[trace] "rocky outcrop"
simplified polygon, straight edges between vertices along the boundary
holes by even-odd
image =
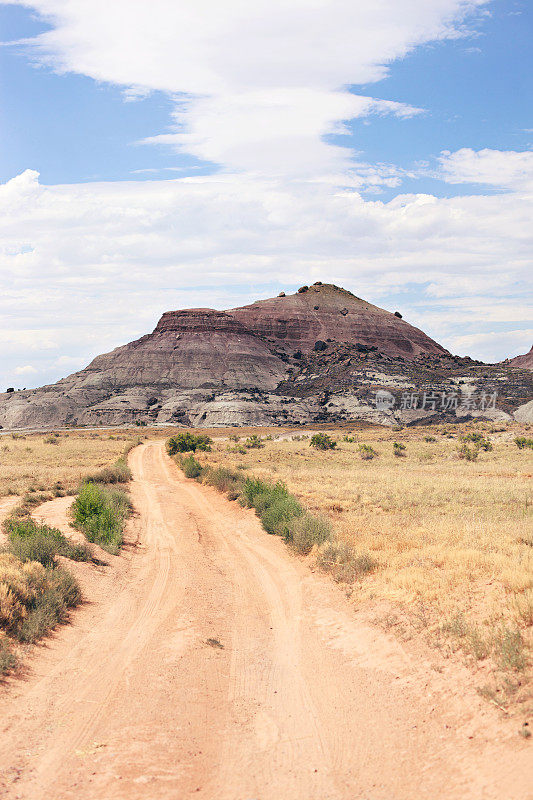
[[[266,344],[231,316],[209,308],[165,313],[152,333],[96,358],[85,369],[42,389],[0,395],[0,424],[4,427],[37,427],[70,424],[117,424],[139,420],[154,420],[170,394],[179,397],[188,390],[196,390],[204,397],[214,390],[274,389],[285,376],[285,364]]]
[[[516,419],[530,419],[533,373],[510,364],[488,365],[455,356],[399,316],[365,302],[344,289],[328,284],[317,284],[292,295],[284,295],[225,312],[208,309],[175,310],[163,314],[153,332],[93,360],[86,368],[42,389],[0,394],[0,427],[34,429],[76,425],[88,426],[134,424],[207,427],[245,425],[251,426],[338,422],[360,419],[387,425],[445,420],[441,412],[422,407],[424,395],[451,395],[480,398],[498,393],[498,408],[480,409],[469,402],[470,416],[480,413],[495,420],[506,419],[518,409]],[[390,407],[376,402],[380,392],[390,398]],[[454,418],[454,412],[446,413],[446,422]]]
[[[263,300],[227,312],[255,333],[289,353],[299,350],[308,352],[313,350],[317,341],[336,341],[374,347],[383,354],[408,358],[415,358],[423,353],[442,355],[449,355],[448,351],[417,328],[392,313],[375,306],[332,284],[317,284],[295,294]]]
[[[265,343],[232,317],[222,312],[209,309],[192,309],[184,311],[168,312],[163,315],[152,333],[107,354],[99,356],[83,371],[61,381],[57,385],[73,385],[77,388],[100,387],[114,390],[135,387],[195,389],[258,387],[264,389],[274,389],[285,373],[284,363],[271,352]]]

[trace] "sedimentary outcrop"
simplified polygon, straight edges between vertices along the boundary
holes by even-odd
[[[291,295],[284,295],[225,312],[206,308],[165,312],[153,332],[94,359],[86,368],[42,389],[0,394],[0,425],[4,428],[36,428],[82,425],[148,424],[198,426],[299,424],[360,419],[386,424],[414,422],[435,417],[434,408],[423,406],[425,396],[446,394],[468,399],[468,414],[477,414],[471,399],[477,391],[479,398],[498,393],[499,406],[481,410],[492,419],[505,419],[531,401],[533,375],[524,364],[485,365],[467,358],[457,358],[398,314],[381,309],[336,286],[320,283]],[[395,401],[387,409],[376,404],[376,391],[388,391]]]
[[[260,301],[227,312],[257,334],[289,352],[297,350],[311,351],[317,341],[331,340],[375,347],[378,351],[388,355],[414,358],[423,353],[450,355],[444,348],[421,331],[393,313],[386,311],[359,298],[346,290],[330,284],[318,284],[303,288],[295,294]]]

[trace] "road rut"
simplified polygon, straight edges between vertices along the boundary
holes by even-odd
[[[422,797],[526,800],[533,778],[527,744],[491,734],[495,717],[489,713],[477,729],[465,715],[463,702],[424,664],[414,662],[394,639],[357,621],[342,592],[290,554],[281,541],[264,533],[252,512],[185,478],[158,443],[146,443],[129,454],[133,472],[132,497],[137,514],[129,528],[125,553],[84,584],[88,602],[30,658],[26,676],[9,682],[1,697],[0,788],[8,800],[85,800],[193,798],[225,800],[414,800]],[[58,505],[62,499],[49,504],[56,525]]]

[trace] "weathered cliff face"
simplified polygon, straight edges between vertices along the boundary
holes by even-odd
[[[241,308],[232,309],[226,312],[263,338],[274,340],[277,346],[291,353],[296,350],[311,351],[317,340],[356,343],[376,347],[378,351],[387,355],[414,358],[423,353],[448,354],[444,348],[421,331],[394,314],[377,307],[332,284],[318,284],[296,294],[259,301]]]
[[[508,365],[515,368],[526,369],[533,370],[533,345],[528,353],[515,357],[509,360]]]
[[[84,370],[73,374],[53,385],[34,390],[0,395],[0,425],[4,427],[37,427],[70,424],[117,424],[143,419],[154,419],[171,394],[182,399],[183,414],[175,404],[169,417],[180,421],[191,403],[200,402],[202,397],[189,397],[188,391],[208,394],[214,390],[274,389],[285,376],[285,365],[260,338],[254,335],[230,315],[210,309],[192,309],[185,311],[167,312],[160,320],[153,333],[96,358]]]
[[[188,389],[228,387],[234,389],[254,387],[273,389],[283,377],[285,370],[283,362],[273,354],[262,340],[251,333],[239,322],[223,312],[207,309],[193,309],[165,313],[152,333],[107,354],[99,356],[83,371],[58,383],[79,388],[97,387],[115,390],[130,387],[173,388]]]

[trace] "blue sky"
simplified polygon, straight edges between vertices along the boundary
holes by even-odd
[[[527,219],[532,185],[531,5],[521,0],[469,3],[458,0],[384,0],[381,16],[370,1],[362,0],[356,15],[349,0],[321,0],[310,14],[302,0],[268,3],[259,0],[244,14],[237,0],[228,3],[225,16],[210,0],[198,2],[198,14],[186,3],[155,0],[148,18],[143,5],[117,0],[114,15],[103,2],[37,0],[33,3],[0,4],[0,184],[8,213],[1,230],[1,269],[6,300],[0,321],[0,380],[11,385],[39,385],[85,365],[88,358],[149,330],[163,311],[182,305],[229,307],[314,279],[333,280],[387,309],[402,308],[408,319],[453,350],[492,361],[530,349],[533,327],[527,295],[530,271]]]

